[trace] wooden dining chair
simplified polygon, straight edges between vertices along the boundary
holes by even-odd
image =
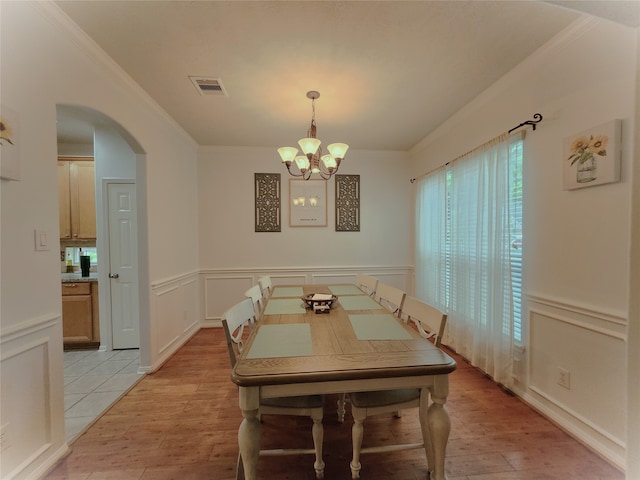
[[[390,286],[386,284],[378,282],[375,295],[376,300],[387,309],[400,318],[402,315],[403,304],[406,294],[405,292],[395,287]]]
[[[350,466],[353,479],[357,479],[361,470],[360,455],[364,453],[392,451],[416,448],[425,448],[429,469],[433,468],[435,459],[431,444],[429,432],[422,430],[423,439],[422,443],[376,446],[361,448],[364,431],[363,422],[366,417],[387,413],[395,413],[397,417],[398,412],[405,409],[420,407],[421,390],[417,388],[406,388],[402,389],[350,393],[349,398],[354,422],[352,428],[352,440],[353,454]],[[420,334],[426,338],[432,338],[435,345],[440,346],[446,323],[447,315],[427,304],[413,297],[406,296],[403,307],[407,320],[415,324]]]
[[[245,292],[245,296],[251,299],[254,305],[255,319],[258,322],[262,314],[264,302],[260,285],[256,284],[250,288]]]
[[[271,295],[273,291],[273,287],[272,282],[270,276],[266,275],[259,278],[258,282],[260,286],[263,298],[265,302]]]
[[[447,320],[447,315],[443,313],[439,310],[428,304],[411,296],[406,296],[403,306],[403,313],[407,321],[413,323],[419,332],[424,338],[431,339],[436,346],[440,347]]]
[[[323,436],[323,427],[322,423],[323,417],[324,397],[320,395],[309,395],[305,396],[297,396],[260,399],[258,418],[265,414],[278,415],[309,416],[313,420],[312,433],[314,449],[291,448],[268,450],[261,450],[259,455],[278,455],[315,454],[314,466],[316,478],[321,479],[324,475],[324,463],[322,458]],[[232,368],[236,365],[238,355],[242,352],[249,325],[254,319],[254,304],[250,298],[246,298],[225,312],[222,321]],[[238,459],[238,468],[240,472],[242,468],[241,459]]]
[[[375,296],[376,290],[378,283],[378,279],[372,276],[365,274],[359,273],[357,276],[356,284],[360,289],[364,291],[370,296]]]

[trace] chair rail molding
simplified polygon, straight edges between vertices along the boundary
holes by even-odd
[[[200,327],[200,289],[198,271],[192,271],[157,281],[151,283],[151,307],[152,329],[150,337],[151,353],[151,365],[140,367],[140,373],[150,373],[155,371],[172,355],[197,332]]]
[[[547,296],[527,294],[526,318],[527,324],[526,385],[521,395],[524,401],[601,455],[618,468],[624,471],[626,460],[626,405],[623,401],[612,408],[612,399],[624,399],[626,394],[626,381],[627,319],[624,314]]]
[[[628,325],[628,315],[624,312],[602,309],[592,305],[584,304],[577,302],[571,302],[567,300],[539,294],[525,294],[526,299],[531,302],[575,313],[584,316],[618,325],[624,326]]]
[[[257,282],[259,277],[269,275],[275,285],[335,284],[344,283],[355,283],[358,273],[365,273],[377,277],[381,281],[405,290],[413,290],[413,266],[402,265],[394,266],[368,265],[364,266],[324,266],[233,268],[204,268],[200,270],[201,308],[202,313],[201,322],[201,327],[221,327],[220,321],[224,312],[235,303],[243,299],[245,291]]]
[[[3,449],[0,475],[3,479],[16,480],[39,478],[55,465],[70,449],[65,439],[64,416],[64,393],[62,337],[62,321],[60,311],[28,319],[0,330],[0,363],[2,371],[0,378],[0,394],[2,406],[2,429],[3,443],[12,447]]]

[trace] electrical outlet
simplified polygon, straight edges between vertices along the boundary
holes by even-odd
[[[10,447],[9,437],[8,432],[8,428],[9,424],[6,424],[0,427],[0,452],[2,452],[6,450],[6,449]]]
[[[558,367],[558,379],[557,383],[561,386],[567,389],[570,389],[570,372],[564,368]]]

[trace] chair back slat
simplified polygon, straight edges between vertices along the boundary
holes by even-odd
[[[411,296],[406,296],[402,312],[406,315],[408,321],[412,321],[416,326],[421,335],[425,338],[434,338],[434,344],[439,347],[441,343],[445,328],[447,319],[447,315],[430,305]]]
[[[259,277],[258,282],[260,286],[263,298],[265,301],[271,296],[273,289],[272,281],[271,280],[270,276],[266,275],[266,276]]]
[[[376,300],[400,318],[402,314],[403,305],[406,294],[405,292],[395,287],[382,283],[378,282],[376,293]]]
[[[254,320],[254,307],[251,298],[246,298],[226,311],[223,316],[222,322],[226,338],[232,367],[235,366],[237,357],[242,351],[244,345],[243,342],[244,327],[251,324]]]
[[[363,290],[371,296],[375,296],[378,283],[378,279],[372,276],[364,274],[358,274],[356,282],[357,286]]]
[[[245,296],[251,299],[254,305],[254,309],[256,321],[257,319],[258,321],[262,313],[264,300],[263,299],[262,293],[259,283],[250,288],[245,292]]]

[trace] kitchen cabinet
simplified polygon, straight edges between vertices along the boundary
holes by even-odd
[[[99,315],[98,282],[62,282],[62,306],[63,340],[65,349],[98,347],[100,343],[99,328]]]
[[[96,239],[96,213],[95,190],[95,169],[93,157],[69,157],[59,156],[58,161],[58,176],[60,238],[71,240]]]

